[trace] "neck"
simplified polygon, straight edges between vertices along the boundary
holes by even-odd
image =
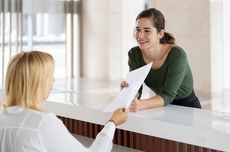
[[[149,60],[154,61],[158,61],[162,60],[169,51],[171,47],[171,45],[167,44],[165,45],[160,45],[157,47],[144,50],[143,49],[143,53],[146,59]]]

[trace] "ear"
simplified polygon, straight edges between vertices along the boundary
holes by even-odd
[[[164,36],[165,30],[163,29],[162,28],[160,32],[158,32],[159,39],[160,39]]]

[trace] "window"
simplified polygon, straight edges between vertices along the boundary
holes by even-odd
[[[12,55],[21,50],[25,51],[34,50],[38,50],[47,52],[53,55],[55,59],[55,78],[60,78],[71,77],[79,75],[79,54],[79,11],[80,3],[79,1],[55,0],[1,0],[0,3],[2,4],[0,14],[1,18],[0,22],[1,48],[0,56],[1,60],[0,66],[1,66],[0,84],[0,88],[2,88],[4,81],[4,76],[6,71],[6,67],[9,60]]]

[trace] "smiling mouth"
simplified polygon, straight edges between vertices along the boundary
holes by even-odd
[[[146,44],[148,42],[146,41],[138,41],[140,45],[141,44]]]

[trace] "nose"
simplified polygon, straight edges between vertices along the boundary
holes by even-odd
[[[138,38],[143,38],[144,36],[144,31],[139,31],[138,36]]]

